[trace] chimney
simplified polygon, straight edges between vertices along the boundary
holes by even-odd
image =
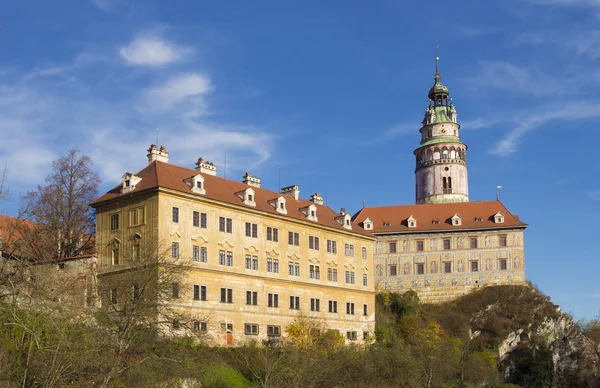
[[[292,186],[285,187],[281,189],[281,194],[285,194],[294,197],[294,199],[298,200],[299,198],[299,193],[300,191],[298,186],[296,185],[290,185]]]
[[[217,169],[215,165],[211,162],[205,161],[201,156],[196,163],[196,165],[195,170],[209,175],[216,176],[217,174]]]
[[[345,208],[341,208],[340,210],[340,214],[343,215],[347,214],[346,213],[346,209]]]
[[[260,188],[261,182],[260,178],[258,178],[253,176],[248,172],[247,171],[243,177],[243,183],[254,187]]]
[[[148,160],[148,164],[150,164],[154,162],[154,161],[158,161],[166,163],[168,163],[169,158],[169,154],[164,146],[161,146],[159,150],[156,145],[152,144],[148,150],[148,155],[147,153]]]
[[[311,195],[310,200],[312,202],[319,205],[323,205],[323,197],[318,194],[320,193],[316,192],[314,193],[316,194]]]

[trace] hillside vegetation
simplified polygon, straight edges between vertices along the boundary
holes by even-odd
[[[50,302],[12,303],[0,302],[0,386],[18,387],[354,387],[598,387],[598,353],[599,321],[591,321],[582,326],[585,332],[535,288],[527,286],[498,286],[484,288],[450,303],[435,305],[420,304],[415,293],[381,293],[377,295],[377,333],[367,346],[347,346],[337,332],[327,331],[322,322],[302,317],[286,328],[285,340],[268,344],[251,344],[236,349],[212,348],[202,345],[202,338],[165,338],[151,328],[142,325],[128,328],[128,344],[125,350],[120,335],[125,328],[114,325],[106,313],[73,311]]]

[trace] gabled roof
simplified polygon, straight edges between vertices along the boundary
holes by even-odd
[[[312,222],[348,233],[354,233],[366,236],[372,237],[371,233],[363,230],[363,228],[353,224],[353,231],[347,230],[333,218],[340,215],[328,206],[316,204],[310,201],[301,199],[296,200],[291,196],[252,186],[247,184],[200,172],[196,170],[170,164],[159,161],[155,161],[134,175],[143,179],[136,185],[135,190],[127,194],[122,194],[120,184],[92,202],[90,206],[97,208],[104,202],[131,195],[147,189],[165,188],[196,196],[210,199],[246,208],[260,211],[283,217],[288,217],[299,220],[307,221],[307,217],[299,209],[314,205],[317,209],[318,222]],[[203,175],[206,194],[195,194],[184,181],[195,175]],[[246,205],[236,193],[249,188],[255,191],[255,206]],[[286,200],[287,215],[280,213],[268,202],[276,199],[282,195]]]
[[[437,204],[424,204],[371,207],[363,208],[353,216],[353,222],[361,225],[369,217],[373,222],[372,232],[376,234],[387,233],[404,233],[427,232],[458,230],[516,228],[526,228],[527,224],[523,223],[514,215],[510,213],[500,201],[485,201]],[[501,211],[505,216],[504,224],[495,224],[494,215]],[[450,221],[453,216],[458,213],[461,218],[461,226],[453,226]],[[418,220],[417,226],[413,228],[408,228],[407,221],[411,215]],[[434,224],[433,220],[439,220],[439,224]],[[480,223],[475,219],[481,219]]]

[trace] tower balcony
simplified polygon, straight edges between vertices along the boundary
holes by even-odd
[[[426,160],[417,161],[416,165],[416,169],[421,169],[419,168],[427,167],[439,164],[449,164],[447,163],[466,165],[466,161],[461,159],[453,158],[454,159],[447,158],[449,159],[439,159],[424,161]]]

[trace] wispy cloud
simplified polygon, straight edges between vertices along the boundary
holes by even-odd
[[[593,6],[595,7],[600,6],[600,0],[529,0],[530,3],[543,5],[566,6]]]
[[[91,0],[91,3],[95,6],[101,10],[105,12],[109,12],[125,2],[125,0]]]
[[[175,63],[182,62],[192,54],[193,50],[191,47],[180,45],[164,39],[158,31],[147,31],[138,35],[127,45],[120,48],[119,53],[121,57],[128,65],[135,66],[160,67]]]
[[[553,78],[548,76],[534,67],[520,66],[512,63],[497,61],[485,61],[480,64],[479,71],[464,80],[466,86],[470,89],[474,91],[488,92],[490,88],[501,90],[510,93],[527,94],[537,96],[542,96],[564,94],[566,85]],[[483,84],[486,88],[481,88]]]
[[[460,122],[461,130],[476,130],[484,128],[492,127],[500,122],[500,120],[495,118],[491,118],[477,117],[477,118],[470,120]]]
[[[587,194],[592,200],[596,201],[600,201],[600,189],[598,190],[588,191]],[[599,295],[598,297],[600,298],[600,294],[597,295]]]
[[[586,101],[574,101],[558,105],[538,107],[534,110],[530,110],[514,115],[512,120],[514,127],[489,151],[493,154],[504,156],[508,156],[516,151],[520,141],[524,136],[530,132],[537,130],[550,123],[563,121],[567,121],[571,122],[595,118],[600,118],[600,103],[594,103]]]

